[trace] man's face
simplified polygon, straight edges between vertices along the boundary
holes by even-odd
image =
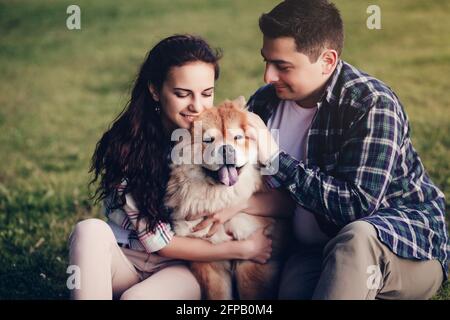
[[[293,100],[303,107],[313,107],[320,96],[328,76],[323,74],[324,69],[321,57],[315,62],[311,63],[307,55],[298,52],[294,38],[290,37],[270,38],[264,37],[261,53],[266,64],[264,76],[264,81],[274,85],[278,98],[285,100]]]

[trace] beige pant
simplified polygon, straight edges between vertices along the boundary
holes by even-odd
[[[415,260],[405,259],[395,255],[391,250],[378,239],[376,229],[369,223],[362,221],[356,221],[345,226],[336,237],[330,240],[325,247],[316,247],[302,248],[288,259],[282,277],[279,295],[279,299],[329,299],[333,300],[342,299],[428,299],[434,295],[442,284],[443,272],[441,265],[437,260]]]
[[[80,267],[80,288],[71,290],[72,299],[110,299],[114,298],[127,299],[200,299],[200,286],[186,264],[181,261],[164,258],[155,255],[119,247],[109,225],[100,219],[89,219],[78,223],[70,237],[70,264]]]

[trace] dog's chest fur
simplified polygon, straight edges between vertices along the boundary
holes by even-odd
[[[236,184],[231,187],[215,183],[212,178],[205,175],[201,166],[195,165],[174,165],[171,169],[171,175],[168,184],[165,201],[166,206],[172,208],[173,212],[171,217],[175,233],[180,236],[205,237],[209,230],[209,228],[204,229],[194,233],[190,229],[199,223],[201,219],[190,221],[185,220],[188,215],[203,212],[208,212],[213,214],[223,209],[228,208],[249,199],[254,192],[262,189],[263,185],[262,179],[258,169],[250,165],[246,166],[242,171]],[[231,240],[230,234],[236,239],[243,239],[247,237],[259,227],[258,219],[246,214],[237,214],[229,221],[223,225],[221,229],[208,240],[215,243]]]

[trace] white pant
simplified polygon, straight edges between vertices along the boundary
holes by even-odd
[[[162,268],[157,268],[157,272],[148,272],[139,267],[147,265],[151,259],[147,253],[126,249],[119,247],[109,225],[100,219],[87,219],[77,224],[70,237],[70,264],[78,266],[81,274],[80,288],[72,290],[71,294],[73,299],[110,299],[114,298],[127,299],[183,299],[188,300],[201,299],[200,286],[186,264],[176,263],[164,263]],[[154,265],[149,267],[155,269]]]

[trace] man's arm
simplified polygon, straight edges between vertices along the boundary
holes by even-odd
[[[295,202],[292,198],[287,192],[281,190],[273,189],[268,192],[260,192],[255,194],[249,199],[246,207],[242,211],[249,214],[261,216],[266,216],[282,218],[286,218],[291,216],[295,208]]]
[[[344,142],[340,150],[336,170],[333,176],[325,174],[317,168],[307,168],[303,162],[297,160],[282,151],[268,164],[274,166],[274,161],[279,161],[279,171],[266,179],[270,187],[283,187],[289,191],[298,204],[317,214],[321,215],[338,226],[342,226],[359,218],[370,215],[377,210],[392,178],[392,172],[399,155],[403,137],[403,128],[407,123],[400,113],[398,103],[386,97],[378,97],[368,112],[348,129]]]

